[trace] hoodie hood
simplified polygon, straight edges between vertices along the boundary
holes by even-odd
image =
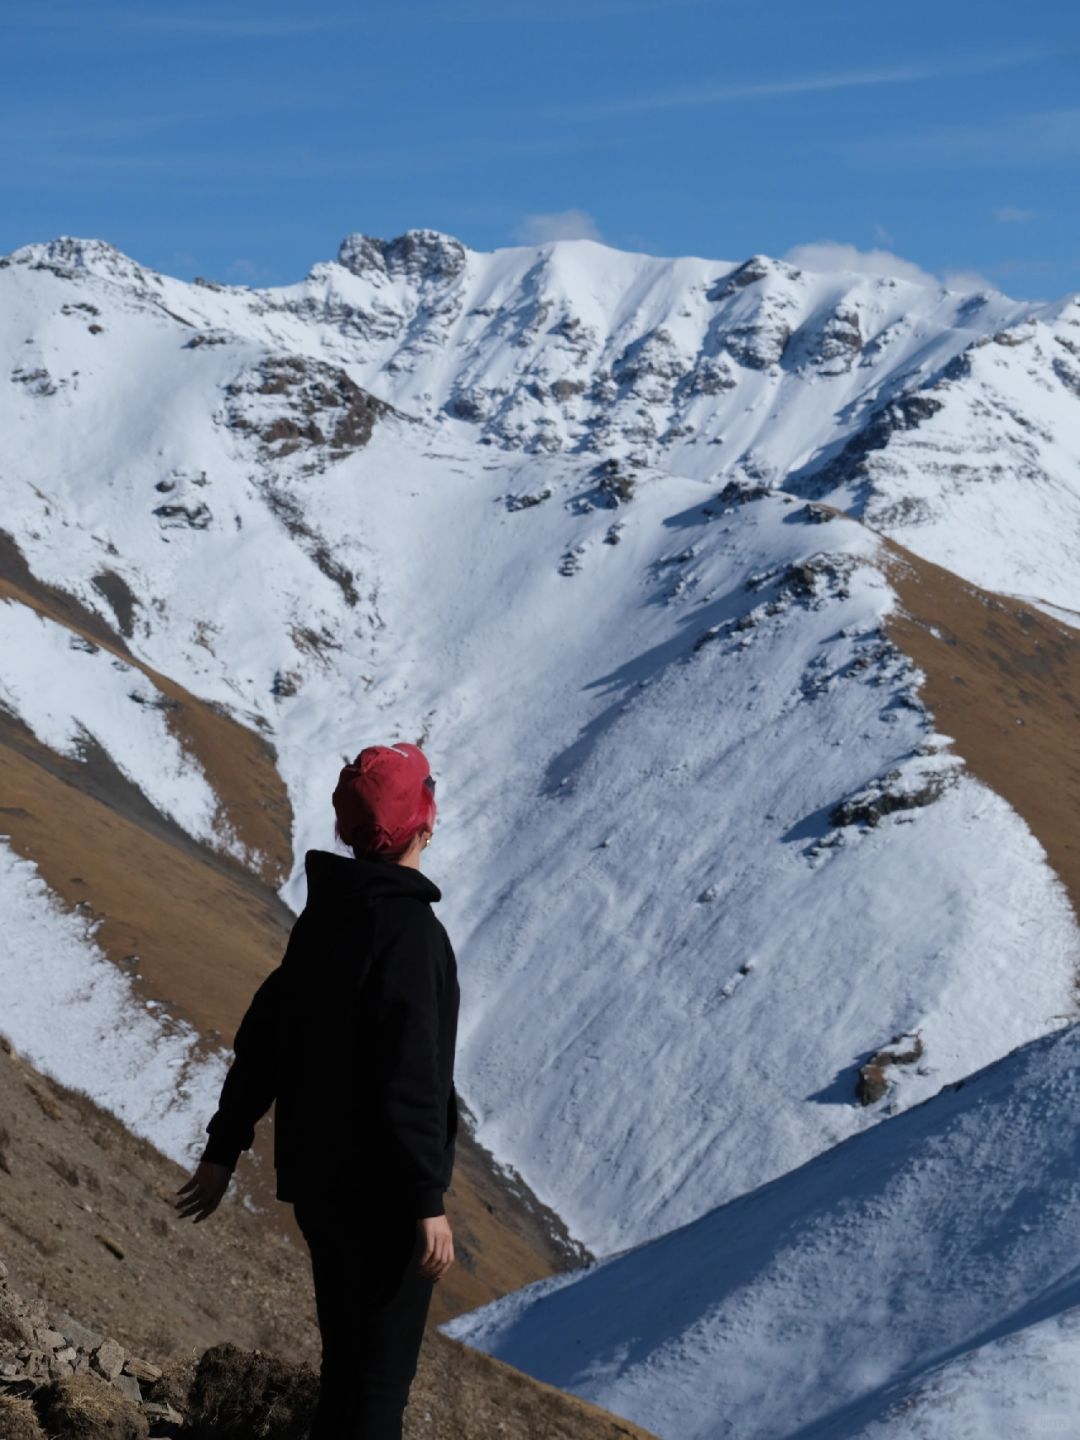
[[[312,848],[305,853],[305,870],[307,879],[309,904],[335,903],[353,897],[372,900],[388,896],[408,896],[433,903],[441,899],[441,889],[419,870],[385,859],[368,857],[358,858]]]

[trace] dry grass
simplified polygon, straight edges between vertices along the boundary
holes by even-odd
[[[983,590],[883,539],[885,570],[902,603],[887,625],[891,637],[927,675],[921,693],[940,731],[952,737],[969,770],[1002,796],[1021,815],[1047,851],[1049,862],[1065,884],[1075,912],[1080,915],[1080,844],[1076,818],[1080,808],[1080,632],[1022,602]]]

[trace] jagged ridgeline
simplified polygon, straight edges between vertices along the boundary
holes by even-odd
[[[429,865],[463,966],[459,1087],[475,1121],[455,1200],[462,1257],[440,1319],[575,1263],[669,1235],[890,1119],[1075,1016],[1076,613],[1080,610],[1080,309],[865,272],[814,272],[760,255],[741,262],[631,255],[582,240],[480,253],[426,229],[385,241],[355,234],[298,284],[260,288],[179,281],[143,268],[101,242],[62,239],[0,260],[0,625],[0,757],[4,778],[5,1033],[38,1069],[91,1095],[178,1164],[198,1146],[240,1014],[303,901],[303,852],[332,844],[328,797],[341,762],[380,735],[419,741],[439,774],[440,817]],[[240,1179],[257,1211],[269,1202],[266,1140]],[[629,1385],[616,1408],[650,1416]]]

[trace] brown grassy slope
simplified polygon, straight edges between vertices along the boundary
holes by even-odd
[[[143,673],[171,704],[165,713],[168,725],[184,748],[195,757],[209,776],[220,801],[219,821],[230,827],[252,858],[251,868],[269,886],[281,884],[290,870],[292,813],[285,786],[277,772],[275,750],[260,734],[243,726],[225,712],[193,696],[182,687],[133,656],[120,633],[71,595],[35,579],[12,536],[0,529],[0,599],[17,601],[104,649]],[[239,863],[221,856],[221,863],[239,871]],[[116,586],[105,586],[107,593],[113,594]]]
[[[12,1285],[28,1297],[42,1296],[55,1317],[67,1315],[115,1338],[141,1357],[162,1363],[172,1356],[191,1356],[224,1339],[317,1366],[319,1345],[307,1257],[284,1236],[261,1233],[239,1203],[227,1201],[209,1220],[198,1225],[178,1219],[171,1202],[184,1173],[88,1099],[53,1083],[0,1045],[0,1257],[8,1264]],[[609,1440],[644,1432],[428,1330],[405,1431],[412,1440],[471,1440],[492,1434],[512,1440]]]
[[[96,938],[109,956],[128,973],[138,973],[137,994],[164,1003],[169,1013],[189,1021],[208,1041],[230,1043],[251,995],[282,954],[293,917],[266,880],[195,841],[152,807],[100,748],[87,743],[81,760],[59,756],[40,743],[22,723],[0,710],[0,828],[19,854],[34,861],[50,887],[64,902],[102,920]],[[561,1225],[514,1177],[505,1175],[466,1132],[448,1207],[460,1241],[462,1262],[439,1292],[434,1314],[440,1321],[559,1269],[576,1256]],[[153,682],[180,701],[173,722],[182,725],[238,833],[268,856],[274,877],[289,864],[287,845],[291,812],[267,742],[150,670]],[[0,535],[0,598],[28,605],[137,666],[122,642],[97,615],[29,576],[20,553]],[[256,1223],[301,1243],[289,1208],[273,1200],[270,1120],[263,1123],[253,1156],[243,1160],[237,1178],[263,1213]]]
[[[1076,821],[1080,810],[1080,632],[1019,601],[983,590],[883,537],[883,567],[902,604],[886,625],[891,637],[927,674],[921,693],[941,732],[952,736],[969,770],[1002,796],[1021,815],[1047,851],[1049,862],[1066,886],[1076,913],[1080,915],[1080,841]]]

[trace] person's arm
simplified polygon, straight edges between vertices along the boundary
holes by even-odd
[[[280,998],[283,970],[280,964],[258,988],[242,1020],[233,1043],[234,1058],[223,1082],[217,1111],[206,1126],[209,1137],[201,1158],[203,1162],[234,1169],[241,1152],[253,1144],[256,1123],[266,1113],[276,1096],[277,1082],[274,1039],[277,1005]]]
[[[439,1067],[439,988],[442,957],[437,931],[431,925],[416,922],[406,925],[389,942],[381,959],[383,975],[378,1033],[378,1068],[380,1116],[400,1164],[415,1216],[419,1220],[443,1216],[443,1155],[445,1140],[445,1104],[441,1098]]]
[[[253,1143],[255,1125],[276,1097],[276,1080],[273,1045],[276,1002],[281,985],[280,966],[261,984],[242,1020],[234,1040],[234,1059],[223,1082],[218,1109],[206,1127],[210,1137],[192,1177],[177,1192],[176,1208],[182,1219],[192,1218],[197,1224],[215,1211],[227,1189],[240,1153]]]

